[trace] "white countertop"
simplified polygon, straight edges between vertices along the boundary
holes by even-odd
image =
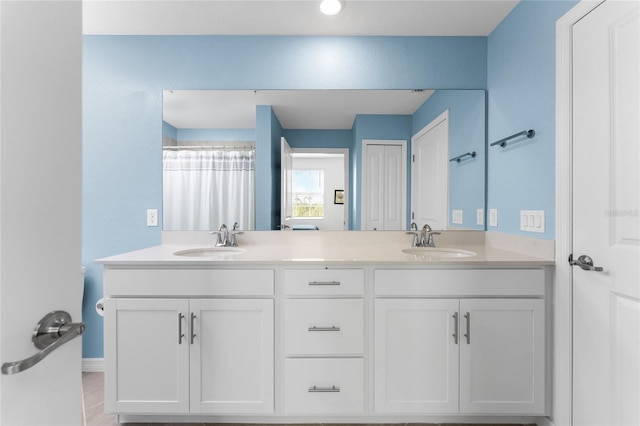
[[[113,267],[152,266],[158,267],[209,266],[264,265],[287,264],[291,265],[314,264],[381,264],[403,266],[453,265],[484,266],[548,266],[554,264],[553,256],[535,256],[487,244],[484,232],[464,231],[447,231],[435,238],[437,249],[447,248],[475,252],[475,256],[450,258],[407,255],[401,250],[411,248],[411,237],[400,231],[334,231],[258,231],[238,237],[238,247],[247,251],[239,253],[219,254],[213,257],[196,257],[178,256],[173,253],[183,250],[214,247],[209,236],[194,238],[188,243],[175,238],[166,238],[172,242],[148,248],[99,259],[95,263]],[[520,244],[512,247],[517,248],[529,246]],[[536,250],[529,250],[537,255]]]

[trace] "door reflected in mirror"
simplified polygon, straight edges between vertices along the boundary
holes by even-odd
[[[169,175],[174,175],[178,157],[206,157],[214,151],[209,145],[220,147],[222,157],[236,149],[244,162],[241,166],[224,166],[222,158],[210,160],[214,167],[231,168],[245,186],[239,187],[226,177],[205,184],[202,177],[176,179],[163,175],[163,226],[165,230],[214,230],[224,223],[229,226],[237,222],[240,228],[264,230],[296,225],[300,229],[366,229],[366,213],[377,209],[403,211],[401,228],[406,230],[413,221],[421,227],[426,220],[436,229],[484,229],[484,221],[477,220],[478,212],[485,212],[486,119],[484,90],[279,90],[258,91],[248,90],[179,91],[163,91],[163,144]],[[404,155],[406,184],[402,194],[375,208],[371,207],[365,191],[370,191],[371,172],[365,177],[365,140],[402,140],[406,146]],[[305,170],[319,170],[310,154],[343,150],[344,183],[326,181],[339,174],[325,171],[323,190],[297,189],[297,197],[286,201],[288,190],[293,195],[293,187],[284,188],[282,150],[279,139],[285,137],[294,153],[306,155]],[[448,183],[435,175],[416,183],[413,147],[416,137],[445,110],[448,114],[448,145],[438,164]],[[268,130],[256,117],[257,110],[266,106],[272,112]],[[476,155],[458,163],[447,160],[474,150]],[[333,203],[336,190],[343,191],[344,204]],[[303,216],[301,212],[317,214],[320,199],[324,216]],[[440,211],[438,221],[423,212]],[[430,201],[438,204],[425,206]]]

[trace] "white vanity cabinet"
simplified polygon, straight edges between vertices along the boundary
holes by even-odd
[[[284,370],[284,409],[286,414],[307,415],[343,415],[364,414],[365,387],[364,383],[365,371],[364,355],[365,351],[364,302],[365,281],[363,269],[355,269],[325,267],[306,269],[283,269],[284,298],[283,302]]]
[[[259,414],[272,413],[274,409],[274,272],[270,270],[114,270],[105,270],[105,330],[105,411],[123,414],[176,414],[199,413],[226,414]],[[189,294],[199,297],[183,297]]]
[[[547,277],[546,265],[443,264],[390,261],[372,263],[276,260],[229,262],[182,261],[147,263],[116,261],[104,265],[105,317],[105,412],[116,413],[121,422],[290,423],[371,423],[444,421],[471,423],[531,421],[547,414],[545,390],[547,383],[545,316]]]
[[[539,415],[545,412],[545,303],[543,298],[545,283],[543,270],[415,270],[375,270],[375,411],[382,413],[434,413]]]

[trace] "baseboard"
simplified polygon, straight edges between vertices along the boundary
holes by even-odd
[[[104,358],[82,358],[82,372],[104,372]]]
[[[547,417],[539,417],[536,422],[537,426],[555,426],[555,424]]]

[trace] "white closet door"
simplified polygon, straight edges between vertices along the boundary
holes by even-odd
[[[403,166],[407,159],[403,157],[403,151],[401,146],[397,145],[387,145],[385,148],[385,184],[384,188],[385,194],[385,199],[384,230],[402,230],[404,221],[404,209],[402,208],[405,198],[403,195],[405,190],[402,183],[403,179],[403,174],[406,169]]]
[[[364,140],[363,145],[362,218],[361,230],[400,230],[405,229],[406,203],[406,154],[405,141],[381,140]]]
[[[448,148],[449,142],[448,119],[448,110],[435,119],[412,138],[412,220],[420,227],[427,223],[434,229],[447,229],[448,220],[448,181],[449,171]]]
[[[368,145],[366,151],[365,164],[366,175],[363,175],[363,194],[367,204],[363,206],[366,219],[363,224],[363,230],[384,230],[385,177],[384,175],[385,163],[384,159],[385,153],[385,149],[384,145]]]

